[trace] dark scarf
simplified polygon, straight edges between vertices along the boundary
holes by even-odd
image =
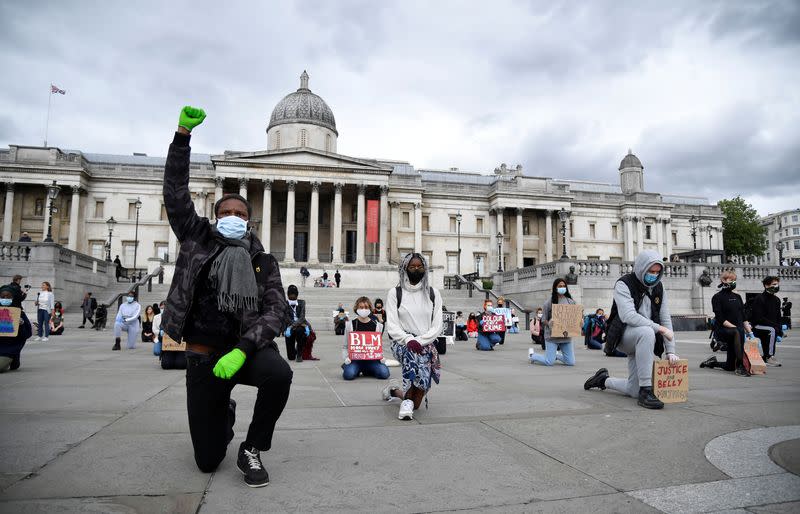
[[[251,241],[248,233],[243,239],[232,239],[226,238],[219,233],[215,226],[212,229],[216,242],[223,246],[223,250],[213,260],[209,273],[209,278],[211,285],[217,292],[217,301],[219,309],[224,312],[239,313],[256,310],[258,305],[258,290],[249,252],[251,247]]]

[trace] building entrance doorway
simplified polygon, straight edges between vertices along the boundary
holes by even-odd
[[[345,234],[346,249],[345,260],[346,263],[354,263],[356,260],[356,255],[357,251],[356,246],[357,236],[357,232],[352,230],[347,230]]]
[[[301,262],[308,262],[308,232],[295,232],[294,237],[294,257],[296,261]]]

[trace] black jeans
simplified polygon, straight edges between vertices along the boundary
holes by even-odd
[[[92,314],[88,314],[84,312],[83,315],[83,319],[81,325],[81,326],[85,326],[86,320],[88,319],[92,325],[93,327],[94,325],[93,315]]]
[[[725,342],[727,346],[727,356],[725,362],[719,362],[718,366],[727,371],[734,371],[736,367],[743,364],[743,353],[744,335],[743,328],[721,327],[716,330],[716,337],[721,341]]]
[[[212,371],[215,364],[224,353],[205,355],[186,351],[187,367],[186,375],[187,393],[187,405],[190,431],[196,463],[202,472],[213,472],[225,456],[227,446],[233,435],[229,406],[230,394],[236,384],[250,385],[259,388],[246,440],[246,444],[263,451],[270,450],[274,429],[288,399],[293,372],[274,346],[269,346],[248,357],[240,370],[229,380],[221,379],[214,376]]]
[[[303,349],[305,346],[307,338],[304,325],[291,329],[290,336],[285,338],[288,360],[295,360],[298,355],[302,355]]]

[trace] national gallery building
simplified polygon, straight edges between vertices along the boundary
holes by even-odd
[[[564,253],[574,259],[601,260],[632,260],[641,249],[655,249],[666,256],[696,249],[722,250],[722,213],[702,198],[645,192],[643,164],[630,151],[620,160],[618,185],[527,175],[521,166],[500,165],[492,172],[416,169],[411,163],[337,154],[338,131],[331,107],[309,89],[309,76],[303,72],[299,88],[279,101],[270,115],[263,149],[250,152],[225,152],[214,155],[192,153],[190,190],[199,214],[213,219],[213,204],[223,193],[236,192],[249,199],[253,208],[251,224],[265,246],[289,271],[305,263],[318,276],[323,268],[384,271],[388,280],[400,257],[411,251],[422,252],[442,275],[477,272],[482,275],[558,260]],[[69,248],[101,259],[118,255],[126,268],[151,269],[163,262],[169,271],[179,245],[168,224],[161,192],[165,158],[143,155],[111,155],[36,146],[12,145],[0,151],[0,209],[3,241],[17,241],[24,231],[36,242],[45,239],[50,221],[48,186],[58,185],[52,221],[52,240]]]

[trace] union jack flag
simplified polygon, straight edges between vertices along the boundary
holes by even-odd
[[[51,94],[55,94],[55,93],[63,95],[65,95],[66,91],[58,88],[58,87],[52,84],[51,85]]]

